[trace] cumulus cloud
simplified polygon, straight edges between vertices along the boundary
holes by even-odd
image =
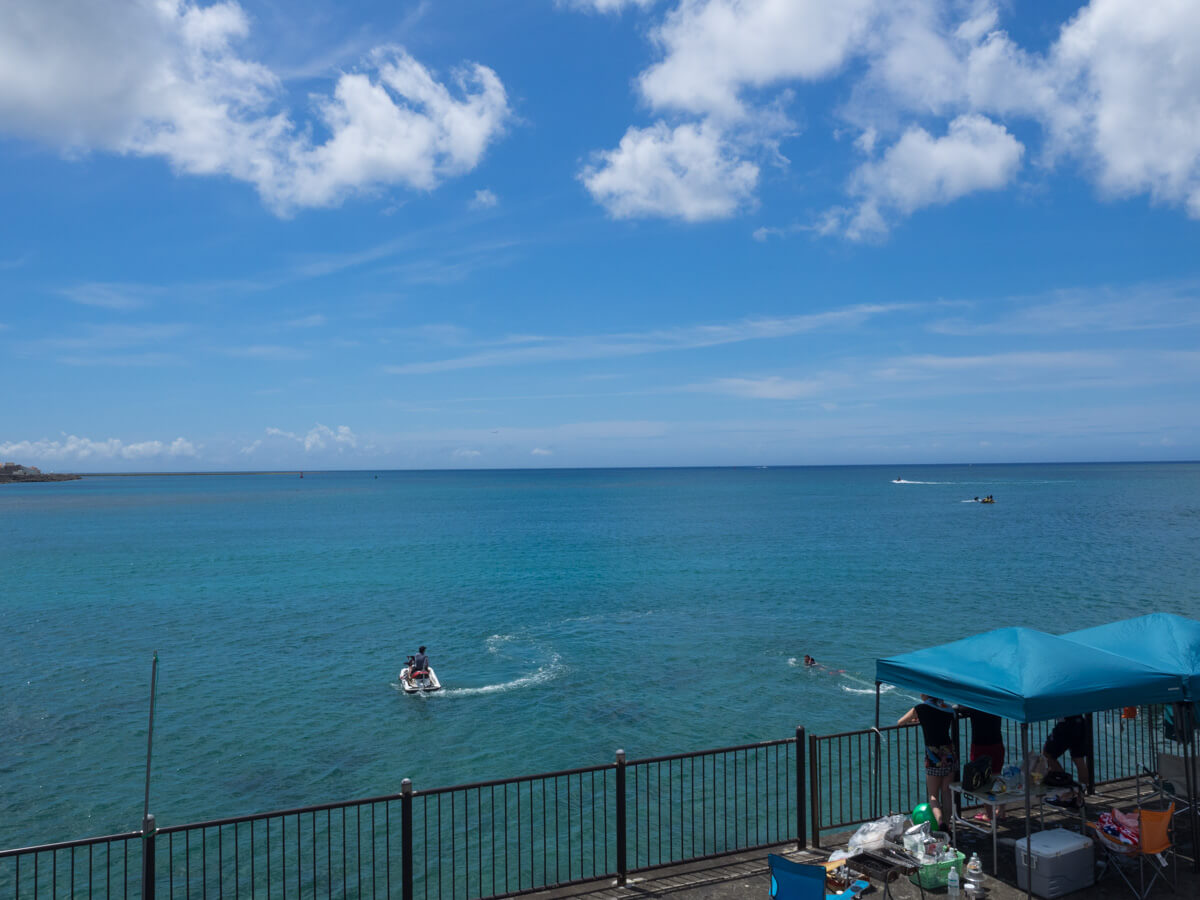
[[[1200,218],[1200,56],[1194,50],[1200,42],[1200,6],[1189,0],[1168,0],[1148,5],[1127,0],[1093,0],[1063,30],[1052,55],[1058,74],[1072,75],[1062,102],[1055,107],[1051,123],[1075,151],[1083,153],[1094,166],[1100,187],[1117,195],[1149,194],[1155,200],[1184,205],[1192,218]]]
[[[742,93],[746,88],[760,88],[788,80],[824,78],[837,70],[869,30],[881,5],[880,0],[842,0],[833,4],[824,0],[683,0],[653,34],[664,58],[639,75],[638,87],[650,106],[732,118],[747,115]]]
[[[197,452],[195,445],[183,437],[178,437],[171,441],[154,440],[135,442],[126,442],[117,438],[99,440],[73,435],[66,435],[60,440],[28,440],[0,443],[0,455],[7,459],[19,459],[33,464],[46,463],[124,460],[151,460],[161,458],[194,457]]]
[[[268,436],[284,438],[301,445],[306,452],[321,450],[331,447],[340,452],[358,447],[358,439],[349,426],[342,425],[334,429],[319,423],[303,435],[273,427],[269,427],[264,431]],[[258,441],[242,452],[251,452],[259,446]]]
[[[1045,52],[1023,49],[1001,28],[1001,4],[993,0],[849,0],[681,0],[650,33],[658,55],[635,81],[640,98],[654,114],[674,116],[646,129],[631,127],[617,149],[602,152],[580,177],[595,199],[619,217],[654,216],[694,220],[732,215],[753,205],[758,179],[744,177],[732,190],[705,160],[722,159],[727,172],[763,153],[784,164],[778,150],[780,136],[796,129],[785,120],[797,87],[847,74],[847,93],[835,113],[857,132],[854,144],[868,159],[847,181],[858,208],[824,213],[813,231],[858,236],[884,233],[891,222],[931,203],[942,203],[1009,184],[1027,155],[1010,130],[1019,122],[1032,124],[1040,143],[1031,155],[1048,170],[1073,162],[1108,196],[1144,195],[1200,218],[1200,54],[1200,6],[1189,0],[1162,0],[1148,7],[1137,0],[1092,0],[1067,22]],[[704,135],[707,146],[721,151],[697,158],[670,152],[672,137],[686,127]],[[911,189],[893,182],[905,166],[918,177]]]
[[[341,73],[331,94],[313,98],[317,122],[328,136],[317,144],[309,123],[297,125],[279,105],[284,92],[278,77],[266,67],[239,54],[237,45],[250,34],[250,21],[238,3],[222,2],[203,7],[189,0],[143,0],[115,5],[80,4],[67,0],[43,0],[0,18],[0,131],[49,143],[73,154],[96,150],[166,159],[176,171],[194,175],[223,175],[253,184],[272,210],[285,215],[299,207],[335,205],[351,194],[394,185],[425,191],[476,166],[488,145],[500,134],[509,113],[506,91],[494,70],[472,63],[453,73],[447,87],[400,47],[378,47],[366,60],[364,71]]]
[[[531,455],[538,456],[549,456],[553,455],[553,451],[551,450],[539,447],[536,447],[531,450]]]
[[[922,128],[912,126],[878,161],[863,163],[851,179],[851,192],[863,198],[846,229],[847,236],[855,239],[886,232],[888,211],[908,215],[923,207],[948,203],[974,191],[999,189],[1010,182],[1019,168],[1024,148],[1004,127],[978,115],[963,115],[951,121],[946,136],[935,138]]]
[[[740,158],[718,128],[708,123],[679,125],[673,129],[662,121],[649,128],[630,128],[614,150],[599,152],[592,163],[581,172],[580,178],[590,193],[614,218],[628,218],[652,215],[678,218],[691,222],[724,217],[751,203],[759,171],[756,165]]]

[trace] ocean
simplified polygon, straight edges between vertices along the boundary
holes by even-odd
[[[1200,464],[1162,464],[479,471],[108,477],[0,488],[0,516],[7,538],[0,567],[0,847],[12,847],[137,829],[142,815],[152,655],[160,657],[150,796],[160,826],[397,792],[407,776],[419,789],[608,762],[619,747],[632,758],[791,736],[798,724],[817,734],[866,727],[874,722],[873,660],[1002,626],[1025,625],[1057,633],[1153,611],[1200,616]],[[445,690],[411,697],[397,689],[397,670],[424,643]],[[882,713],[893,722],[913,698],[887,690]],[[804,669],[805,653],[822,665]]]

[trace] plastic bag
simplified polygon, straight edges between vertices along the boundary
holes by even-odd
[[[852,850],[870,850],[882,847],[886,840],[890,825],[887,818],[863,824],[851,837],[847,846]]]

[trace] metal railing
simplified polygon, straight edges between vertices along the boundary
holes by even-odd
[[[791,841],[804,846],[806,826],[805,736],[801,728],[793,738],[627,762],[620,750],[613,764],[419,791],[406,778],[398,794],[159,828],[149,815],[143,831],[0,852],[0,897],[170,898],[401,897],[405,900],[487,900],[605,879],[624,883],[629,874],[692,860],[707,859]]]
[[[122,834],[0,851],[0,887],[4,895],[18,898],[46,896],[54,898],[62,896],[74,897],[123,898],[142,896],[142,832],[131,832]]]
[[[144,831],[0,852],[0,897],[190,898],[195,897],[401,897],[405,900],[487,900],[605,879],[622,883],[633,873],[791,842],[819,846],[821,837],[888,813],[911,810],[925,795],[922,739],[917,726],[891,726],[818,736],[797,729],[795,737],[719,749],[626,761],[623,751],[610,764],[420,791],[405,781],[399,794],[156,829],[151,816]],[[1120,709],[1092,716],[1092,772],[1098,785],[1128,778],[1156,765],[1156,752],[1163,747],[1160,707],[1140,707],[1136,718],[1122,718]],[[1015,723],[1005,723],[1009,762],[1019,762],[1020,737]],[[1033,723],[1029,748],[1040,751],[1052,723]],[[970,723],[960,722],[960,747],[969,746]]]

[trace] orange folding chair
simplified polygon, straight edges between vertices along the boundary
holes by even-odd
[[[1172,821],[1176,808],[1172,803],[1167,810],[1158,811],[1139,808],[1139,841],[1137,845],[1120,844],[1096,826],[1092,825],[1100,846],[1105,852],[1109,865],[1140,900],[1145,900],[1154,884],[1161,878],[1174,891],[1176,884],[1176,862],[1172,831]],[[1138,870],[1136,885],[1133,878],[1132,865],[1136,860]],[[1148,881],[1146,870],[1148,866],[1152,870]],[[1166,872],[1172,875],[1168,881]],[[1167,862],[1168,854],[1171,861]]]

